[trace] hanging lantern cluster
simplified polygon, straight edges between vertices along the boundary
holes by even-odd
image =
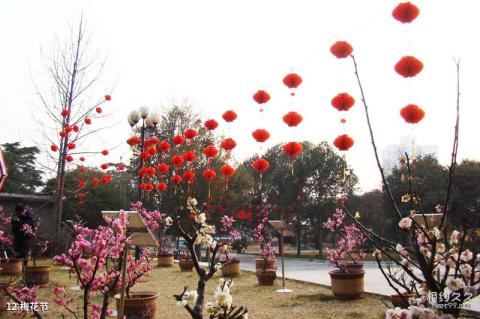
[[[260,182],[259,187],[261,192],[263,182],[262,181],[263,177],[263,173],[267,171],[270,165],[268,161],[261,157],[263,150],[263,146],[262,148],[263,143],[267,141],[270,137],[270,133],[265,129],[261,128],[253,131],[251,136],[257,141],[255,142],[260,143],[260,153],[257,159],[255,159],[251,166],[260,174]],[[259,109],[262,125],[264,121],[263,116],[263,104],[267,103],[271,99],[270,94],[263,90],[258,90],[253,96],[253,100],[259,105]]]
[[[423,63],[415,57],[410,55],[403,56],[395,65],[394,69],[400,76],[411,79],[419,74],[423,69]],[[392,13],[392,17],[403,24],[407,24],[411,23],[419,16],[420,12],[418,7],[410,2],[399,3],[393,10]],[[425,114],[424,110],[416,104],[413,104],[409,101],[407,105],[400,110],[400,115],[406,123],[413,124],[417,124],[424,118]]]
[[[293,99],[296,94],[296,90],[303,81],[299,75],[295,73],[288,73],[283,79],[283,83],[291,90],[290,94],[292,98],[292,110],[294,107]],[[299,154],[302,152],[303,148],[301,143],[294,141],[286,143],[283,147],[283,152],[288,155],[292,163],[292,173],[293,171],[293,163]],[[303,121],[303,117],[295,111],[291,110],[286,114],[282,118],[284,122],[288,127],[292,128],[296,127]],[[291,137],[294,139],[294,136]],[[293,136],[293,130],[292,133]]]
[[[220,146],[226,153],[225,158],[225,163],[221,166],[220,171],[224,178],[225,182],[225,191],[229,190],[228,189],[228,184],[229,178],[233,176],[235,172],[235,168],[228,163],[231,158],[231,153],[233,149],[237,146],[236,141],[232,138],[226,138],[221,141]],[[226,110],[222,115],[223,120],[228,124],[231,123],[237,119],[237,113],[233,110]],[[231,128],[229,124],[226,131],[230,134]]]

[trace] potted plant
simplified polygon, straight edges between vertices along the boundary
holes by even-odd
[[[24,276],[24,280],[25,284],[29,287],[35,286],[44,287],[48,286],[50,279],[51,265],[38,265],[37,262],[38,258],[44,254],[48,247],[48,241],[38,234],[37,230],[39,225],[38,221],[34,230],[29,224],[24,224],[21,229],[24,234],[29,237],[32,243],[31,258],[32,256],[33,265],[26,265],[25,270]]]
[[[260,244],[260,254],[262,258],[255,260],[257,281],[259,285],[272,286],[276,277],[276,272],[275,253],[274,249],[272,245],[272,237],[270,232],[268,232],[266,226],[268,222],[268,210],[264,208],[261,213],[263,217],[261,221],[253,231],[253,237],[256,242]]]
[[[345,214],[342,209],[337,209],[333,216],[333,219],[329,218],[324,224],[324,227],[337,235],[338,237],[336,248],[331,249],[327,248],[327,253],[330,263],[338,268],[329,272],[331,279],[331,289],[335,296],[344,299],[354,299],[359,297],[364,291],[364,273],[363,266],[360,262],[365,256],[365,252],[361,248],[365,242],[366,238],[358,227],[353,224],[347,224],[345,220]],[[356,253],[357,249],[360,252]]]
[[[157,263],[159,267],[172,267],[174,264],[174,256],[171,250],[173,247],[173,243],[171,237],[166,235],[164,235],[160,237],[159,246],[157,257]]]
[[[240,276],[241,270],[241,264],[239,259],[231,256],[232,246],[230,242],[233,242],[238,238],[242,237],[241,236],[239,231],[232,229],[235,222],[235,218],[225,215],[220,219],[221,227],[222,231],[228,234],[229,239],[229,243],[222,245],[222,250],[220,255],[219,260],[222,265],[221,273],[223,277],[227,278],[231,278]]]
[[[7,227],[11,227],[12,221],[12,217],[5,215],[3,206],[0,206],[0,245],[2,253],[0,257],[0,267],[2,268],[1,273],[2,275],[17,276],[21,276],[23,269],[23,259],[19,258],[15,258],[15,252],[13,248],[12,249],[13,238],[7,229]],[[9,253],[12,256],[8,256]]]
[[[188,250],[181,250],[179,254],[179,266],[181,271],[184,272],[188,272],[192,271],[194,267],[194,263]]]

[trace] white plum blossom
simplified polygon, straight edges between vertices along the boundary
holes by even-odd
[[[410,310],[404,309],[402,309],[398,307],[394,308],[396,309],[390,309],[386,311],[386,319],[410,319],[412,318],[412,314]]]
[[[399,223],[399,227],[403,229],[410,229],[410,228],[412,224],[412,219],[408,217],[401,219]]]
[[[455,291],[457,290],[465,287],[463,280],[459,278],[449,278],[447,281],[447,286],[450,291]]]
[[[206,216],[205,213],[201,213],[196,216],[195,217],[195,221],[200,224],[204,224],[206,220]]]

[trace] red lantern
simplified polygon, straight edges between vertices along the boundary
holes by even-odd
[[[86,125],[90,125],[92,122],[90,118],[89,117],[85,117],[85,120],[84,121]]]
[[[300,143],[296,142],[290,142],[286,144],[285,144],[283,148],[283,151],[287,154],[289,155],[292,160],[296,158],[301,152],[303,149],[302,145]]]
[[[141,176],[146,175],[146,167],[142,167],[138,170],[138,174]]]
[[[237,114],[232,110],[229,110],[224,113],[223,112],[222,118],[227,122],[232,122],[237,118]]]
[[[109,151],[107,150],[102,150],[101,153],[102,155],[107,156],[109,153]]]
[[[348,151],[354,144],[354,140],[346,134],[345,134],[338,136],[334,141],[334,146],[338,148],[341,151]]]
[[[152,191],[154,188],[153,184],[151,183],[145,183],[145,190],[148,191]]]
[[[174,175],[171,180],[173,183],[178,184],[182,182],[182,177],[179,175]]]
[[[392,13],[392,16],[397,20],[403,23],[410,23],[415,20],[418,16],[420,12],[419,8],[410,2],[404,2],[406,3],[401,3],[397,5],[394,9]]]
[[[117,169],[120,171],[124,171],[126,167],[124,163],[120,163],[117,165]]]
[[[299,125],[302,122],[303,118],[299,113],[295,112],[290,112],[283,116],[283,121],[290,127],[295,127]]]
[[[62,138],[66,138],[68,135],[68,133],[64,131],[60,131],[62,132],[59,132],[59,134]]]
[[[415,124],[419,122],[424,118],[425,114],[425,113],[421,108],[416,105],[412,104],[409,104],[400,110],[400,114],[404,120],[408,123],[413,124]]]
[[[105,170],[108,169],[109,165],[108,163],[105,163],[101,165],[101,168]]]
[[[84,171],[85,173],[85,169],[86,170],[84,166],[79,166],[78,170],[79,168],[79,172],[83,173]]]
[[[160,173],[164,174],[169,171],[169,166],[167,164],[163,163],[157,165],[157,169]]]
[[[289,73],[283,78],[283,82],[288,88],[292,89],[296,88],[302,83],[302,79],[298,74],[294,73]]]
[[[157,147],[149,147],[147,150],[148,154],[152,156],[157,154],[158,152],[156,148]]]
[[[163,141],[159,143],[159,148],[163,151],[161,152],[166,153],[168,152],[170,148],[170,144],[168,142],[164,141]]]
[[[99,183],[99,179],[97,178],[93,178],[91,181],[91,182],[93,186],[97,186]]]
[[[337,95],[331,100],[331,105],[337,109],[339,111],[347,111],[353,106],[355,102],[354,98],[347,93],[341,93]]]
[[[65,131],[68,133],[70,133],[73,129],[71,126],[67,125],[65,127]]]
[[[184,135],[187,139],[191,139],[195,138],[198,134],[196,130],[191,128],[185,130]]]
[[[73,127],[73,131],[75,132],[79,132],[79,128],[78,125],[74,125]]]
[[[216,156],[218,153],[218,151],[215,146],[211,145],[206,147],[205,147],[203,151],[204,155],[209,158]]]
[[[162,182],[161,182],[157,184],[157,189],[162,192],[166,190],[168,186],[166,186],[168,185]]]
[[[210,181],[216,177],[216,172],[212,169],[207,169],[203,171],[203,174],[202,174],[204,178],[208,181]]]
[[[193,182],[195,178],[195,171],[191,170],[185,170],[183,173],[183,179],[184,179],[189,182],[192,183],[193,183]]]
[[[149,155],[148,151],[142,151],[139,156],[140,156],[141,159],[145,160],[149,158],[150,157],[150,153]]]
[[[105,100],[107,101],[111,101],[111,96],[109,95],[105,95]]]
[[[67,162],[72,162],[74,160],[73,157],[74,156],[69,155],[68,154],[65,158]]]
[[[102,114],[102,110],[103,111],[101,107],[97,107],[96,110],[96,112],[100,114],[101,112]]]
[[[145,142],[145,147],[147,147],[147,148],[155,145],[159,143],[160,143],[160,141],[157,137],[153,136],[151,137],[149,137]]]
[[[105,184],[106,184],[110,183],[112,179],[111,175],[106,174],[102,176],[100,180],[100,183]]]
[[[262,90],[258,90],[253,96],[253,98],[258,104],[262,104],[266,103],[270,100],[270,96],[266,91]]]
[[[184,137],[180,135],[177,135],[172,138],[172,142],[176,145],[181,145],[185,143],[185,139]]]
[[[269,139],[270,135],[268,131],[264,129],[256,129],[252,134],[253,137],[257,142],[262,143]]]
[[[195,153],[196,152],[190,151],[186,151],[183,155],[184,160],[188,162],[190,162],[195,161],[197,157]]]
[[[206,127],[209,130],[215,130],[218,126],[219,125],[217,121],[213,119],[210,119],[204,122],[205,129]]]
[[[85,180],[81,179],[80,181],[79,179],[78,187],[81,189],[85,188]]]
[[[171,163],[175,165],[175,166],[179,166],[183,164],[184,160],[183,156],[177,155],[176,155],[171,158]]]
[[[230,138],[226,138],[228,139],[223,140],[220,145],[224,150],[229,151],[235,148],[236,147],[236,143],[234,139]]]
[[[57,145],[53,144],[52,143],[51,147],[50,147],[53,152],[57,152],[59,148],[58,147]]]
[[[67,117],[70,113],[71,112],[67,109],[63,109],[61,113],[62,117]]]
[[[263,173],[268,170],[269,166],[270,166],[268,161],[262,158],[258,158],[252,163],[252,167],[257,171],[260,173]]]
[[[127,143],[131,146],[135,146],[139,144],[140,144],[141,140],[140,137],[136,136],[133,136],[128,139],[127,138]]]
[[[85,159],[84,157],[80,157],[79,159],[82,163],[83,161],[84,163]]]
[[[234,168],[228,164],[225,164],[221,166],[220,171],[225,178],[226,179],[227,179],[232,176],[233,176],[235,172],[235,168]]]
[[[155,175],[155,168],[153,167],[146,167],[145,170],[146,175],[150,175],[151,176]]]
[[[71,150],[75,149],[76,147],[77,146],[73,143],[68,143],[67,146],[68,149]]]
[[[81,201],[85,198],[85,193],[80,192],[76,194],[77,199]]]
[[[331,46],[330,50],[333,55],[340,59],[341,58],[345,58],[351,55],[353,51],[353,48],[348,42],[344,41],[337,41]]]
[[[416,58],[412,56],[404,56],[396,63],[395,67],[395,71],[402,76],[407,78],[408,77],[413,77],[420,73],[422,71],[423,67],[423,63],[419,60]]]

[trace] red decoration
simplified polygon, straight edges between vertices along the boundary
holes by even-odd
[[[146,146],[147,148],[155,145],[160,143],[160,141],[157,137],[153,136],[151,137],[150,137],[146,140],[144,144],[145,144],[145,148]]]
[[[295,127],[299,125],[302,122],[303,118],[299,113],[295,112],[290,112],[283,116],[283,121],[290,127]]]
[[[224,113],[223,112],[222,118],[227,122],[232,122],[237,118],[237,114],[232,110],[229,110]]]
[[[74,160],[73,157],[74,156],[69,155],[68,154],[65,158],[67,162],[72,162]]]
[[[166,190],[168,186],[166,186],[168,185],[162,182],[161,182],[157,184],[157,188],[158,190],[163,192],[164,191]]]
[[[187,139],[191,139],[195,138],[198,134],[196,130],[192,128],[190,128],[185,130],[184,135]]]
[[[108,169],[109,165],[108,163],[105,163],[101,165],[101,168],[105,170]]]
[[[178,184],[182,182],[182,177],[179,175],[174,175],[171,180],[173,183]]]
[[[184,163],[184,159],[183,156],[177,155],[176,155],[171,158],[171,163],[175,165],[175,166],[179,166],[183,164]]]
[[[84,121],[86,125],[90,125],[92,122],[90,118],[89,117],[85,117],[85,120]]]
[[[150,153],[149,155],[148,151],[142,151],[139,156],[140,156],[141,159],[145,160],[149,158],[150,157]]]
[[[109,95],[105,95],[105,99],[106,101],[110,101],[111,100],[111,96]]]
[[[155,175],[155,171],[156,172],[154,167],[146,167],[145,170],[146,175],[150,175],[151,176]]]
[[[203,151],[204,155],[209,158],[212,157],[216,156],[218,153],[218,151],[216,147],[212,145],[205,147]]]
[[[296,88],[302,83],[302,79],[298,74],[294,73],[289,73],[291,74],[287,74],[283,79],[283,83],[289,88],[292,89]]]
[[[120,171],[124,171],[126,167],[124,163],[120,163],[117,165],[117,169]]]
[[[331,105],[337,109],[339,111],[347,111],[353,106],[355,102],[354,98],[347,93],[341,93],[337,95],[331,100]]]
[[[71,126],[67,125],[65,127],[65,131],[68,133],[70,133],[73,129]]]
[[[353,50],[353,48],[348,42],[344,41],[337,41],[332,45],[330,49],[331,53],[337,57],[338,58],[346,58],[352,54]]]
[[[229,151],[235,148],[236,147],[236,143],[234,139],[230,138],[226,138],[228,139],[223,140],[220,145],[224,150]]]
[[[225,165],[221,166],[220,171],[225,178],[226,179],[232,176],[235,172],[235,168],[234,168],[228,164],[223,164]]]
[[[148,154],[152,156],[157,154],[158,152],[156,148],[157,147],[149,147],[147,150]]]
[[[218,126],[219,125],[217,121],[213,119],[210,119],[204,122],[205,129],[206,127],[209,130],[215,130]]]
[[[183,155],[184,160],[188,162],[191,162],[196,160],[197,158],[196,154],[194,153],[196,152],[190,151],[186,151]]]
[[[101,153],[102,155],[107,156],[109,153],[109,151],[107,150],[102,150]]]
[[[346,119],[344,118],[343,118],[339,121],[343,124],[346,123]]]
[[[66,138],[68,135],[68,133],[64,131],[60,131],[62,132],[59,132],[59,134],[62,138]]]
[[[85,193],[81,192],[80,192],[76,194],[77,199],[81,201],[85,198]]]
[[[58,147],[58,146],[54,144],[53,143],[50,147],[53,152],[57,152],[59,148]]]
[[[67,117],[70,113],[71,112],[67,109],[63,109],[61,113],[62,117]]]
[[[262,143],[269,139],[270,135],[268,131],[264,129],[256,129],[252,134],[253,137],[257,142]]]
[[[164,174],[169,171],[169,166],[167,164],[163,163],[157,165],[157,169],[160,173]]]
[[[79,160],[83,162],[85,161],[85,158],[84,157],[80,157]]]
[[[420,73],[422,71],[423,67],[423,63],[419,60],[416,58],[412,56],[404,56],[396,63],[395,67],[395,71],[402,76],[407,78],[408,77],[413,77]]]
[[[258,104],[262,104],[266,103],[270,100],[270,96],[266,91],[262,90],[258,90],[253,96],[253,98]]]
[[[144,186],[145,184],[144,189],[147,191],[151,191],[155,188],[154,187],[152,183],[145,183]]]
[[[96,110],[96,112],[100,114],[101,112],[102,114],[102,108],[101,107],[97,107]]]
[[[354,141],[351,137],[346,134],[345,134],[338,136],[334,141],[334,146],[338,148],[341,151],[346,151],[354,145]]]
[[[193,182],[195,178],[195,171],[191,170],[185,170],[183,173],[183,179],[184,179],[189,182],[192,183],[193,183]]]
[[[203,171],[203,174],[202,174],[204,178],[208,181],[210,181],[216,177],[216,172],[212,169],[207,169]]]
[[[73,131],[75,132],[79,132],[79,128],[78,125],[74,125],[73,127]]]
[[[419,122],[424,118],[425,114],[425,113],[421,108],[416,105],[412,104],[409,104],[400,110],[400,114],[404,120],[408,123],[413,124],[415,124]]]
[[[268,170],[268,169],[270,165],[268,161],[262,158],[258,158],[252,163],[252,167],[257,171],[260,173],[263,173]]]
[[[296,158],[301,152],[303,149],[301,143],[295,142],[290,142],[286,144],[285,144],[283,148],[283,151],[287,154],[289,155],[292,160]]]
[[[73,143],[68,143],[67,146],[68,149],[71,150],[75,149],[76,147],[77,146]]]
[[[85,182],[82,178],[80,181],[79,179],[78,187],[81,189],[85,188]]]
[[[112,179],[111,175],[106,174],[104,175],[100,178],[100,182],[101,184],[105,184],[110,183]]]
[[[140,137],[136,136],[133,136],[127,139],[127,144],[129,144],[131,146],[135,146],[139,144],[141,142]]]
[[[185,139],[184,137],[180,135],[177,135],[172,138],[172,142],[176,145],[181,145],[185,143]]]
[[[403,23],[410,23],[415,20],[418,16],[420,12],[419,8],[410,2],[404,2],[406,3],[401,3],[397,5],[392,12],[392,16],[397,20]]]
[[[79,166],[78,170],[79,168],[79,172],[83,173],[84,171],[85,173],[85,169],[86,170],[84,166]]]
[[[93,186],[97,186],[99,183],[99,179],[97,178],[93,178],[91,181],[91,182]]]
[[[168,142],[164,141],[163,141],[159,143],[159,148],[163,151],[161,152],[166,153],[168,152],[170,148],[170,144]]]

